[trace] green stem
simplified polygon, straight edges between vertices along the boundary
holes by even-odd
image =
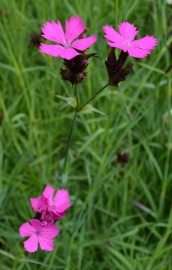
[[[74,127],[77,115],[78,112],[76,110],[74,116],[72,123],[69,135],[68,137],[66,150],[65,157],[64,165],[63,170],[65,172],[66,165],[67,161],[68,153],[70,143],[72,134],[73,132]]]
[[[108,83],[103,87],[95,94],[93,95],[95,96],[93,96],[83,105],[79,108],[77,109],[78,113],[80,111],[91,101],[102,91],[108,86],[109,86],[109,83]]]
[[[76,104],[77,102],[76,110],[78,113],[79,102],[79,98],[77,89],[77,85],[75,86],[76,88]]]
[[[76,95],[77,105],[74,116],[70,130],[69,135],[67,141],[67,143],[65,155],[65,159],[63,169],[64,174],[65,172],[66,166],[68,155],[69,147],[73,131],[77,116],[78,112],[78,97],[77,86],[76,89]]]
[[[74,116],[71,127],[67,142],[65,157],[64,165],[63,170],[64,174],[65,172],[66,166],[68,154],[70,142],[76,120],[78,112],[80,112],[82,109],[84,107],[91,101],[102,91],[108,86],[109,86],[109,83],[108,83],[103,87],[93,96],[83,105],[79,108],[78,109],[79,105],[78,107],[79,103],[79,101],[77,89],[76,87],[76,93],[77,107],[76,107]]]

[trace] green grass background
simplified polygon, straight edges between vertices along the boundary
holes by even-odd
[[[42,0],[0,0],[0,114],[4,116],[0,129],[0,270],[33,270],[38,269],[93,270],[172,270],[172,264],[172,162],[171,151],[172,147],[171,108],[171,71],[164,77],[164,72],[171,63],[168,47],[172,41],[172,7],[162,0],[88,0],[62,1],[52,0],[48,1]],[[139,30],[138,38],[148,35],[154,35],[158,40],[158,46],[146,59],[136,59],[129,57],[128,61],[134,64],[132,73],[118,88],[108,87],[92,102],[93,106],[106,113],[109,117],[94,113],[78,115],[70,146],[67,168],[67,175],[62,175],[61,165],[64,159],[66,141],[74,113],[73,108],[50,93],[68,96],[71,91],[71,83],[60,80],[59,69],[64,64],[61,59],[40,54],[39,49],[29,46],[30,33],[39,32],[45,21],[58,20],[64,23],[72,15],[81,16],[89,29],[88,35],[98,34],[98,41],[88,52],[98,52],[100,58],[89,59],[88,77],[78,88],[81,105],[108,81],[104,63],[109,51],[106,41],[103,36],[102,26],[108,24],[115,28],[124,20],[136,25]],[[47,183],[55,188],[69,189],[72,206],[68,211],[66,217],[58,222],[61,232],[55,240],[54,252],[39,251],[32,254],[25,252],[18,230],[22,223],[32,218],[34,214],[30,205],[29,198],[39,196]],[[121,167],[117,160],[117,152],[129,153],[129,162]]]

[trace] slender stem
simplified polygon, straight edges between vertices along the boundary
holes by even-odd
[[[75,111],[74,117],[72,123],[69,135],[68,137],[66,149],[65,158],[63,170],[65,172],[66,165],[67,161],[68,153],[70,142],[74,127],[75,121],[76,121],[77,113],[79,112]]]
[[[84,105],[79,108],[79,101],[78,103],[79,99],[78,96],[77,87],[75,86],[76,93],[77,107],[76,107],[74,116],[71,127],[67,141],[66,151],[65,155],[65,159],[64,163],[63,172],[65,172],[66,165],[67,161],[68,154],[70,142],[76,120],[78,112],[81,111],[84,106],[85,106],[91,101],[102,91],[110,84],[108,83],[103,87],[87,101]]]
[[[78,108],[77,112],[78,110],[78,112],[82,110],[83,108],[84,107],[91,101],[102,91],[108,86],[109,86],[109,83],[108,83],[103,87],[96,93],[83,105],[79,108]]]
[[[64,174],[65,172],[65,171],[68,155],[69,147],[73,131],[77,116],[78,112],[78,95],[77,88],[75,85],[76,95],[77,105],[74,116],[70,130],[69,135],[67,141],[67,143],[65,155],[65,159],[63,169]]]
[[[79,102],[79,98],[77,89],[77,85],[75,86],[76,88],[75,87],[76,91],[76,104],[77,102],[76,110],[78,113]]]

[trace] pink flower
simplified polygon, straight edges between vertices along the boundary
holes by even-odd
[[[39,220],[33,219],[31,220],[30,221],[31,225],[27,222],[21,225],[21,226],[19,229],[19,230],[21,237],[31,236],[30,237],[30,238],[24,242],[24,246],[27,251],[29,252],[33,252],[37,251],[38,247],[38,243],[40,244],[40,248],[43,250],[52,251],[54,247],[53,242],[53,238],[57,236],[59,232],[59,229],[53,224],[49,224],[41,223]]]
[[[53,223],[57,220],[64,217],[66,213],[66,209],[70,207],[71,203],[69,199],[69,195],[67,190],[58,190],[54,198],[53,199],[54,189],[52,186],[46,186],[45,191],[44,189],[43,195],[37,198],[30,198],[31,205],[35,212],[40,213],[39,219],[48,223]]]
[[[62,218],[66,215],[66,212],[65,211],[61,213],[57,214],[55,214],[52,212],[48,210],[44,210],[46,211],[43,211],[41,216],[41,220],[46,222],[49,223],[53,223],[58,220]]]
[[[45,197],[43,196],[41,196],[37,198],[30,198],[31,205],[35,212],[39,212],[40,213],[46,209],[47,205],[47,201]]]
[[[60,57],[69,60],[80,54],[78,50],[82,52],[89,48],[92,44],[96,42],[97,38],[95,35],[85,38],[83,36],[83,32],[87,29],[83,22],[83,21],[80,17],[76,17],[72,16],[65,24],[66,28],[66,33],[64,33],[62,26],[60,22],[61,21],[53,22],[55,21],[45,23],[42,29],[43,35],[42,35],[44,38],[54,42],[58,43],[58,45],[49,45],[41,43],[40,50],[43,53],[48,54],[55,57]]]
[[[63,216],[65,214],[65,210],[71,206],[71,203],[69,199],[69,195],[67,190],[58,190],[56,194],[53,199],[54,189],[54,188],[50,186],[46,186],[46,188],[44,190],[43,195],[48,201],[48,211],[53,213],[58,216],[61,214]]]
[[[37,251],[38,247],[38,242],[42,250],[53,251],[53,239],[59,234],[59,230],[54,224],[57,220],[63,217],[66,213],[66,209],[70,207],[71,203],[69,199],[69,195],[67,190],[58,190],[54,198],[53,199],[54,188],[50,186],[46,186],[44,190],[43,195],[36,198],[30,198],[31,205],[36,213],[35,218],[30,220],[30,223],[26,222],[19,229],[20,235],[23,237],[29,236],[29,239],[24,242],[25,249],[29,252],[33,252]]]
[[[134,57],[137,58],[143,58],[150,54],[150,51],[154,49],[154,48],[157,44],[157,40],[155,37],[151,36],[146,36],[143,38],[134,41],[135,36],[138,34],[137,28],[133,25],[127,22],[123,22],[118,26],[120,34],[114,30],[112,26],[104,26],[103,29],[105,33],[105,35],[104,35],[107,40],[108,45],[112,47],[118,48],[124,51],[124,52],[128,52],[129,55]]]

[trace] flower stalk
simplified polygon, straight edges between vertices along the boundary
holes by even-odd
[[[107,87],[109,86],[109,83],[108,83],[104,86],[97,92],[83,105],[78,109],[78,113],[79,112],[89,103],[100,93]]]
[[[65,173],[66,166],[67,162],[69,147],[73,131],[77,116],[78,112],[76,110],[74,116],[72,123],[69,134],[67,141],[66,149],[65,153],[65,157],[63,169],[63,173]]]

